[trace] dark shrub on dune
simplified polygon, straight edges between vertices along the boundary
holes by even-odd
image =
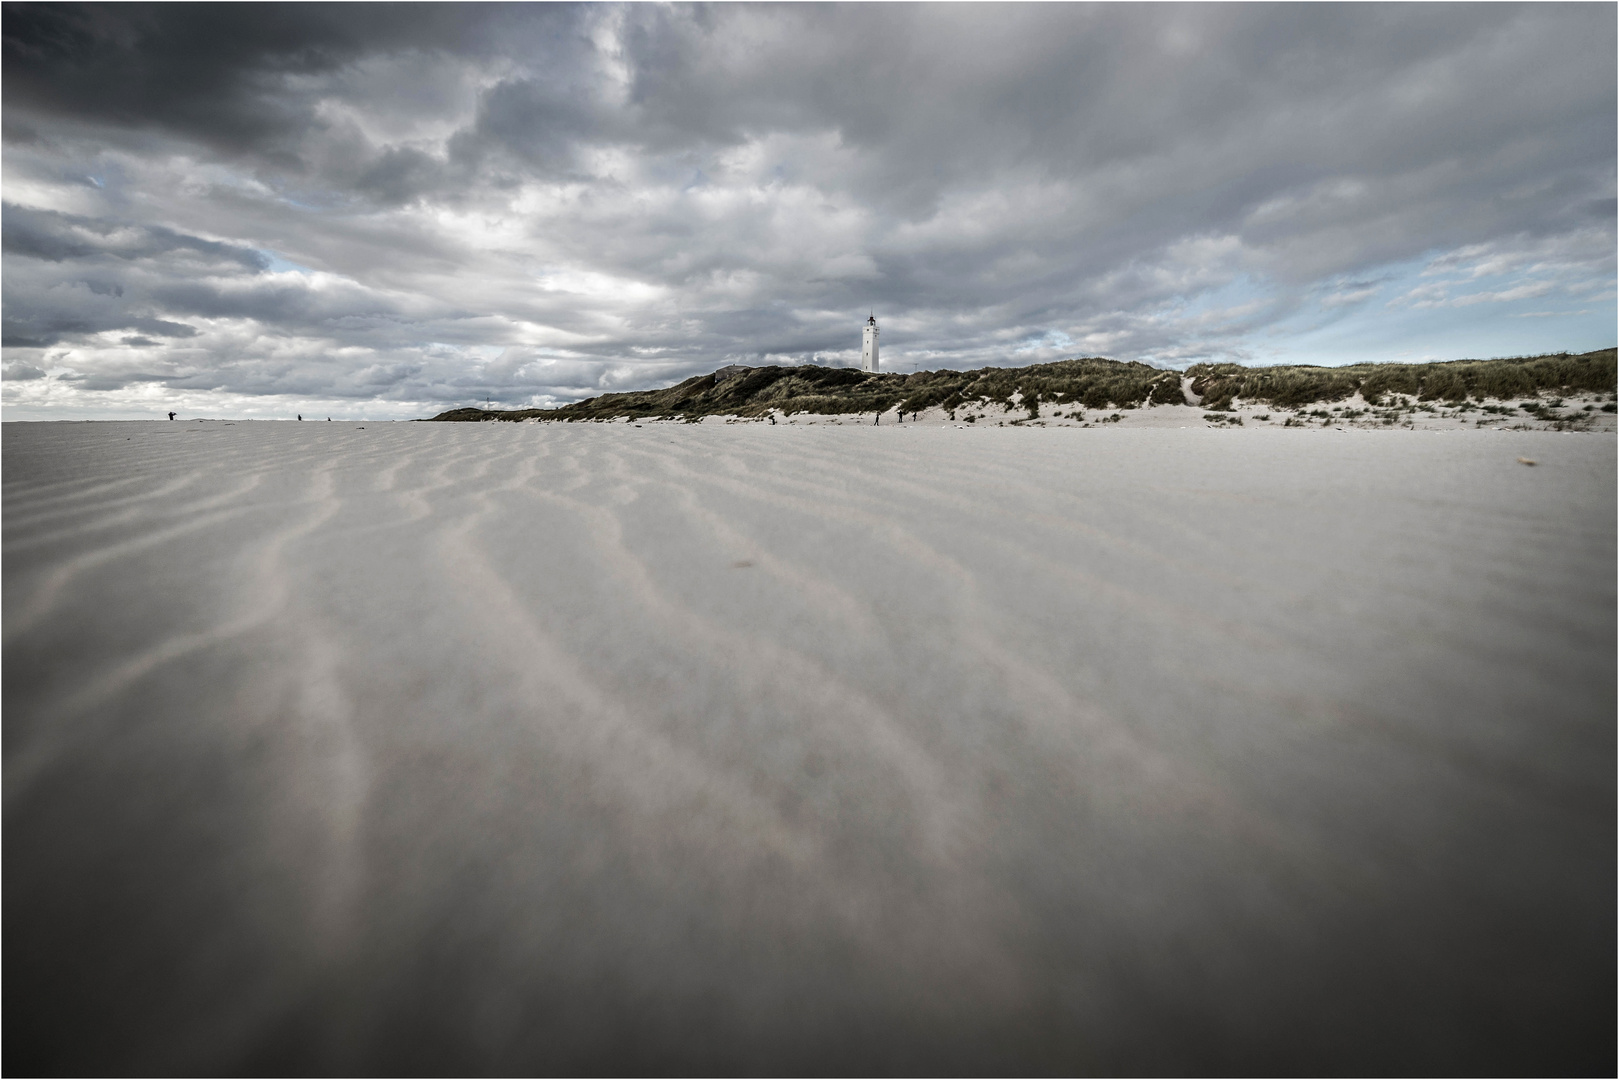
[[[1178,374],[1171,374],[1158,378],[1153,382],[1149,395],[1149,401],[1154,404],[1169,405],[1177,405],[1186,403],[1181,384],[1181,380]]]

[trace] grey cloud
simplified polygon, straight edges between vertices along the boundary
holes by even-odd
[[[270,260],[257,249],[212,241],[165,228],[95,220],[81,216],[5,205],[4,248],[7,253],[5,340],[8,345],[42,347],[75,337],[125,329],[170,338],[193,338],[200,333],[193,325],[148,314],[154,308],[184,318],[247,319],[284,332],[310,329],[375,336],[403,320],[398,304],[349,281],[316,290],[300,279],[266,275]],[[30,261],[75,264],[71,274],[41,274]]]
[[[46,373],[43,369],[25,362],[16,361],[3,364],[3,379],[10,381],[24,381],[42,379],[46,377]]]
[[[186,324],[153,318],[136,317],[129,323],[132,327],[150,334],[176,338],[190,338],[198,335],[198,331],[193,327]]]
[[[21,315],[6,314],[0,322],[0,338],[7,347],[44,348],[75,338],[108,332],[135,330],[154,336],[180,339],[196,337],[199,332],[193,327],[183,323],[131,313],[109,305],[80,305],[51,298],[32,305]]]
[[[237,392],[539,399],[663,381],[728,362],[835,362],[851,353],[851,319],[876,306],[895,350],[931,366],[974,366],[1085,352],[1167,363],[1256,355],[1256,339],[1306,315],[1315,327],[1358,311],[1402,265],[1486,247],[1511,278],[1466,291],[1472,313],[1552,283],[1554,294],[1600,292],[1613,275],[1615,11],[1605,6],[1078,5],[169,7],[7,5],[5,14],[6,250],[5,336],[8,349],[70,344],[82,371],[138,349],[187,350],[188,375]],[[140,318],[189,326],[192,338],[161,337]],[[1557,274],[1523,277],[1549,251]],[[283,259],[317,274],[274,273]]]
[[[58,262],[105,256],[126,260],[147,259],[171,253],[187,253],[212,263],[227,263],[256,272],[267,268],[269,262],[260,251],[179,233],[166,227],[92,219],[84,216],[36,209],[5,203],[0,210],[0,248],[9,254]]]
[[[356,181],[356,189],[384,203],[400,203],[441,186],[443,171],[441,163],[423,151],[407,147],[393,147],[384,151],[367,165]]]
[[[137,370],[124,372],[113,370],[100,370],[93,372],[65,372],[59,376],[60,381],[70,384],[84,391],[100,392],[115,391],[140,383],[167,383],[173,386],[177,381],[164,374]]]

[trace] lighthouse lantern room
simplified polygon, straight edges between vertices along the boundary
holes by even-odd
[[[878,327],[873,313],[869,318],[863,329],[862,371],[875,372],[879,370],[878,346]]]

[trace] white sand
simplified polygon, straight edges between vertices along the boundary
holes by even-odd
[[[1167,430],[725,425],[192,423],[4,425],[6,1059],[10,1071],[597,1072],[1563,1071],[1612,1064],[1615,833],[1615,441],[1607,435],[1477,431]]]

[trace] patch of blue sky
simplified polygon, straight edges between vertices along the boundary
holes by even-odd
[[[316,203],[302,200],[283,191],[277,193],[280,202],[288,206],[307,211],[320,211],[326,208]]]
[[[1296,363],[1328,365],[1381,361],[1408,362],[1588,351],[1615,346],[1619,321],[1613,277],[1543,270],[1473,277],[1462,271],[1433,273],[1431,257],[1391,265],[1348,279],[1333,280],[1308,291],[1294,312],[1252,336],[1253,364]]]
[[[1240,326],[1264,315],[1283,302],[1274,285],[1262,279],[1246,274],[1240,274],[1221,286],[1203,290],[1180,300],[1168,314],[1177,321],[1205,327],[1210,331]]]
[[[269,271],[279,273],[289,271],[311,276],[315,271],[308,267],[291,261],[271,249],[255,249],[266,261],[266,267]]]
[[[1177,297],[1141,314],[1142,322],[1159,328],[1146,334],[1163,339],[1157,347],[1148,347],[1132,358],[1177,369],[1199,361],[1274,362],[1256,357],[1250,340],[1285,313],[1287,301],[1272,282],[1243,273],[1218,286]]]
[[[1048,329],[1043,332],[1029,335],[1014,349],[1014,353],[1057,350],[1070,350],[1073,346],[1072,338],[1062,330]]]
[[[124,204],[126,192],[129,186],[129,175],[121,163],[114,157],[103,153],[84,163],[85,172],[82,178],[84,184],[95,189],[98,195],[117,204]]]

